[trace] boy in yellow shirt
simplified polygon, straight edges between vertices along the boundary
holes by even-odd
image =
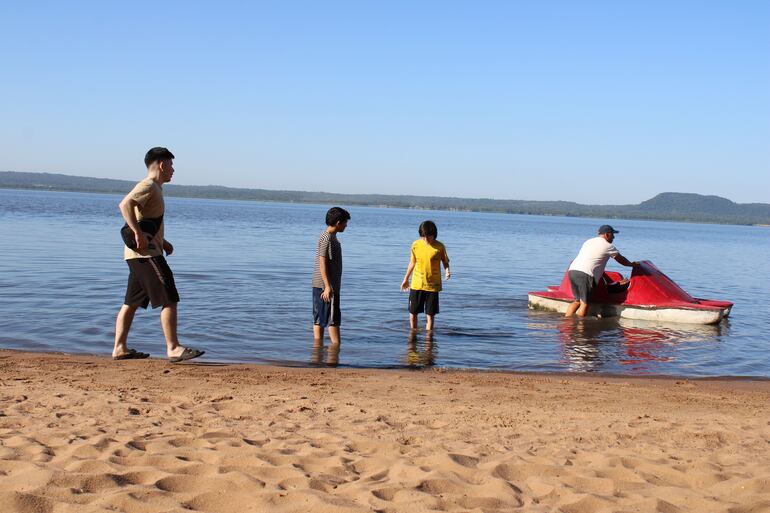
[[[433,330],[434,315],[439,314],[439,293],[442,289],[440,266],[443,262],[445,273],[445,280],[450,279],[449,261],[444,244],[436,240],[437,234],[437,228],[434,222],[428,220],[420,224],[419,229],[420,239],[414,241],[411,247],[411,255],[406,274],[401,285],[402,291],[407,289],[410,276],[412,275],[409,300],[410,327],[416,330],[418,314],[424,312],[426,316],[426,331]]]

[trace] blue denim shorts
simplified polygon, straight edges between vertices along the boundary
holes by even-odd
[[[332,295],[330,302],[326,302],[321,298],[322,288],[313,287],[312,291],[313,311],[313,320],[314,324],[322,327],[333,326],[339,326],[341,323],[341,314],[339,300],[339,293],[335,291]]]

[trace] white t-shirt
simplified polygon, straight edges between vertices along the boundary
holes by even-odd
[[[574,270],[580,271],[592,276],[596,285],[599,282],[609,258],[617,256],[619,252],[614,245],[608,242],[602,237],[597,236],[586,241],[582,246],[578,254],[569,267],[569,271]]]

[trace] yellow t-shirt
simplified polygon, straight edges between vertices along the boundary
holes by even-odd
[[[441,270],[440,265],[442,261],[445,267],[448,267],[449,261],[444,245],[440,242],[435,240],[430,244],[421,238],[413,242],[411,249],[412,258],[415,262],[415,266],[413,271],[410,289],[434,292],[442,291]]]
[[[161,186],[151,179],[148,178],[138,183],[127,196],[137,202],[138,206],[135,209],[135,214],[138,221],[148,218],[157,218],[163,216],[165,208],[164,203],[163,194]],[[163,254],[164,224],[162,221],[161,226],[153,238],[149,241],[147,250],[141,253],[132,250],[124,245],[124,259],[147,258],[154,256],[159,256]]]

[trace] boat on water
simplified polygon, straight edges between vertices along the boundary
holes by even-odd
[[[696,298],[690,295],[649,261],[641,261],[639,266],[633,269],[630,279],[627,283],[619,272],[605,271],[600,282],[594,289],[588,311],[588,315],[666,322],[698,324],[716,324],[729,316],[733,302]],[[528,301],[530,309],[541,309],[563,313],[574,300],[567,271],[559,286],[549,286],[547,291],[529,292]]]

